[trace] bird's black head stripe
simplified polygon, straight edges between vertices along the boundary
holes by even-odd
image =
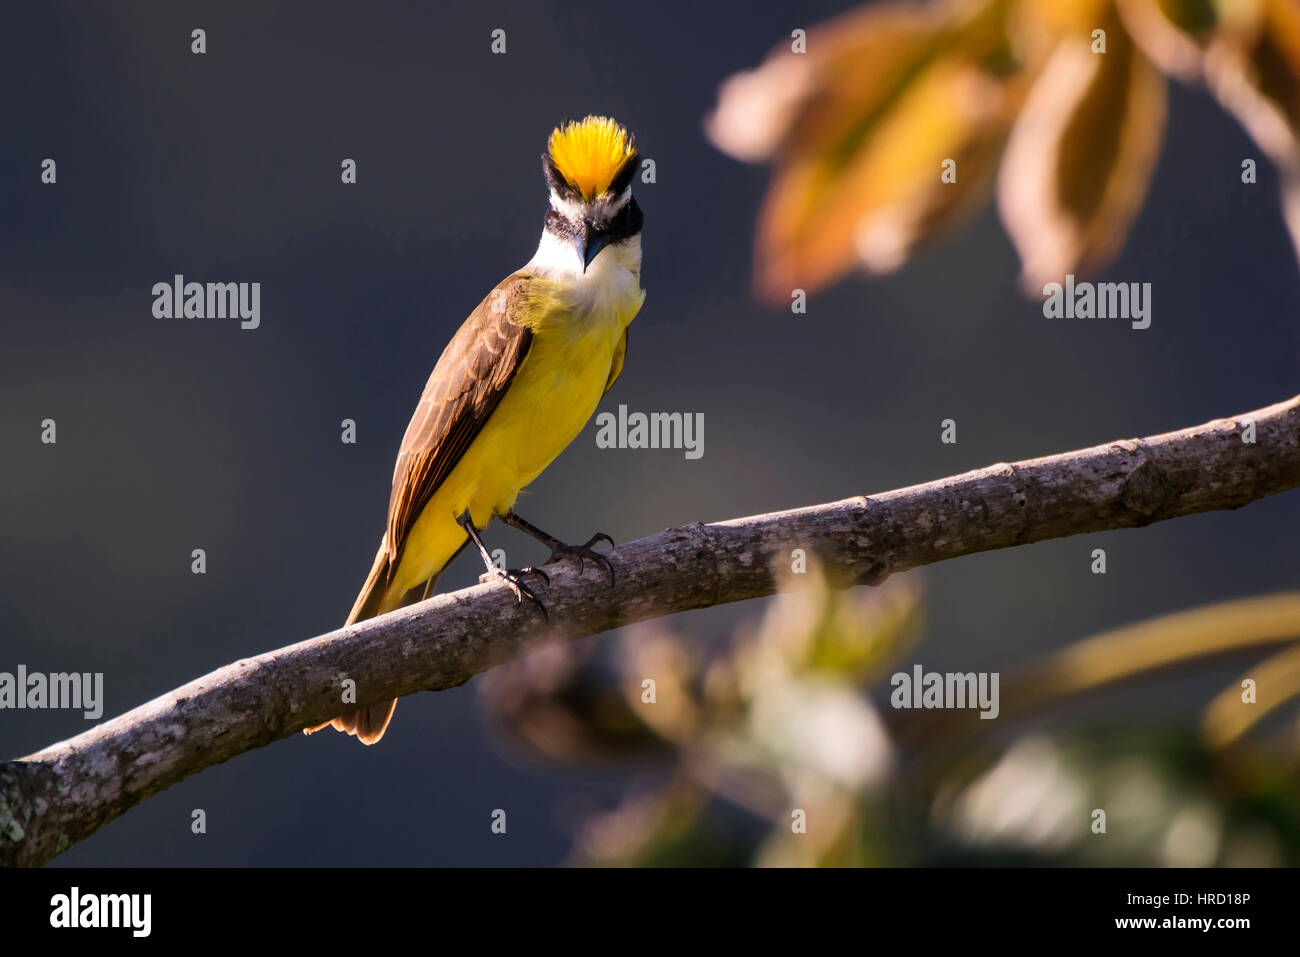
[[[573,238],[582,234],[585,228],[590,228],[593,235],[604,236],[607,242],[616,243],[632,238],[641,232],[643,223],[643,215],[634,197],[629,197],[628,202],[612,217],[605,222],[598,221],[586,223],[582,220],[569,218],[553,206],[549,208],[545,221],[545,228],[556,236],[567,238]]]
[[[580,191],[569,183],[560,172],[548,152],[542,155],[543,170],[548,186],[561,198],[578,201],[582,199]]]

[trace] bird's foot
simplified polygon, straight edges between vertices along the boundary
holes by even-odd
[[[585,570],[585,561],[590,560],[608,573],[611,585],[615,584],[615,572],[613,564],[606,555],[595,551],[592,546],[603,540],[613,548],[615,544],[612,538],[604,533],[597,533],[582,545],[575,546],[558,542],[552,546],[551,555],[544,564],[552,564],[566,557],[576,558],[579,564],[580,572]]]
[[[528,568],[517,570],[507,570],[498,568],[494,566],[479,577],[480,582],[500,581],[514,593],[518,604],[522,604],[525,598],[537,606],[545,619],[549,622],[549,615],[545,606],[530,588],[519,577],[524,574],[533,573],[537,574],[549,584],[549,576],[535,569]]]

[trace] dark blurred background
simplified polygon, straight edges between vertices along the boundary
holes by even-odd
[[[0,670],[104,671],[107,718],[211,669],[339,626],[363,581],[382,530],[395,450],[421,388],[446,340],[491,285],[532,256],[546,207],[538,157],[557,120],[603,111],[630,125],[658,180],[636,188],[645,214],[645,306],[632,327],[626,371],[601,408],[704,412],[705,456],[687,461],[680,450],[597,450],[592,424],[521,500],[529,520],[572,541],[604,529],[621,542],[689,521],[714,520],[894,488],[988,464],[1178,428],[1294,395],[1300,358],[1300,284],[1269,163],[1204,92],[1173,85],[1169,129],[1148,198],[1122,255],[1099,279],[1153,283],[1153,325],[1138,333],[1122,322],[1050,321],[1016,290],[1017,260],[990,207],[962,234],[886,280],[850,279],[811,299],[806,316],[756,305],[750,291],[753,226],[768,174],[715,152],[700,131],[721,80],[846,5],[807,3],[688,4],[13,4],[4,12],[0,157],[0,448]],[[385,741],[367,750],[343,735],[296,736],[208,771],[148,801],[55,860],[62,865],[554,864],[565,857],[574,818],[619,799],[633,771],[564,772],[525,761],[500,748],[482,722],[471,685],[403,699]],[[1300,494],[1135,530],[1063,540],[945,563],[922,572],[929,620],[916,660],[935,670],[999,669],[1104,628],[1203,602],[1296,586]],[[151,286],[178,273],[194,280],[262,283],[262,328],[242,332],[235,320],[154,319]],[[79,712],[0,711],[0,753],[17,757],[88,728]],[[1232,668],[1154,693],[1132,690],[1125,707],[1190,721]],[[674,626],[707,643],[761,610],[753,603],[683,616]],[[518,565],[541,559],[541,547],[496,525],[487,534]],[[462,554],[443,587],[473,583],[478,559]],[[1260,160],[1260,184],[1240,184],[1242,158]],[[508,835],[489,833],[492,809],[509,810]],[[1107,548],[1109,574],[1090,574],[1090,551]],[[958,444],[939,443],[940,420],[957,419]],[[191,809],[207,810],[208,835],[190,834]],[[343,158],[358,161],[358,185],[339,183]],[[40,184],[43,158],[57,159],[58,185]],[[207,575],[190,574],[191,549],[207,550]],[[57,420],[58,445],[40,444],[43,418]],[[358,422],[358,444],[340,443],[341,419]],[[507,30],[507,55],[490,54],[490,32]],[[193,28],[207,30],[207,55],[190,54]]]

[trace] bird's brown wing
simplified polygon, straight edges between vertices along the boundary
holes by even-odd
[[[460,460],[499,403],[529,351],[533,333],[512,319],[527,291],[531,277],[517,273],[500,283],[478,306],[448,344],[431,375],[407,429],[398,454],[390,500],[386,538],[389,578],[397,566],[406,537],[426,504]]]
[[[609,373],[602,397],[610,390],[621,374],[625,362],[628,340],[628,332],[625,327],[623,335],[614,353]]]

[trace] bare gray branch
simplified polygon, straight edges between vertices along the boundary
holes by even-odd
[[[583,637],[649,618],[772,594],[776,586],[773,566],[788,565],[795,547],[817,556],[842,585],[878,583],[895,572],[974,553],[1083,533],[1139,526],[1197,512],[1233,508],[1300,485],[1300,401],[1300,395],[1284,403],[1184,430],[1011,464],[1004,463],[910,488],[708,525],[691,524],[624,545],[611,554],[618,576],[614,587],[598,567],[553,566],[549,588],[539,585],[552,624],[498,585],[479,585],[218,669],[108,722],[28,757],[0,765],[0,865],[40,865],[140,802],[191,775],[338,714],[342,678],[355,679],[359,705],[460,685],[476,674],[523,654],[540,642]]]

